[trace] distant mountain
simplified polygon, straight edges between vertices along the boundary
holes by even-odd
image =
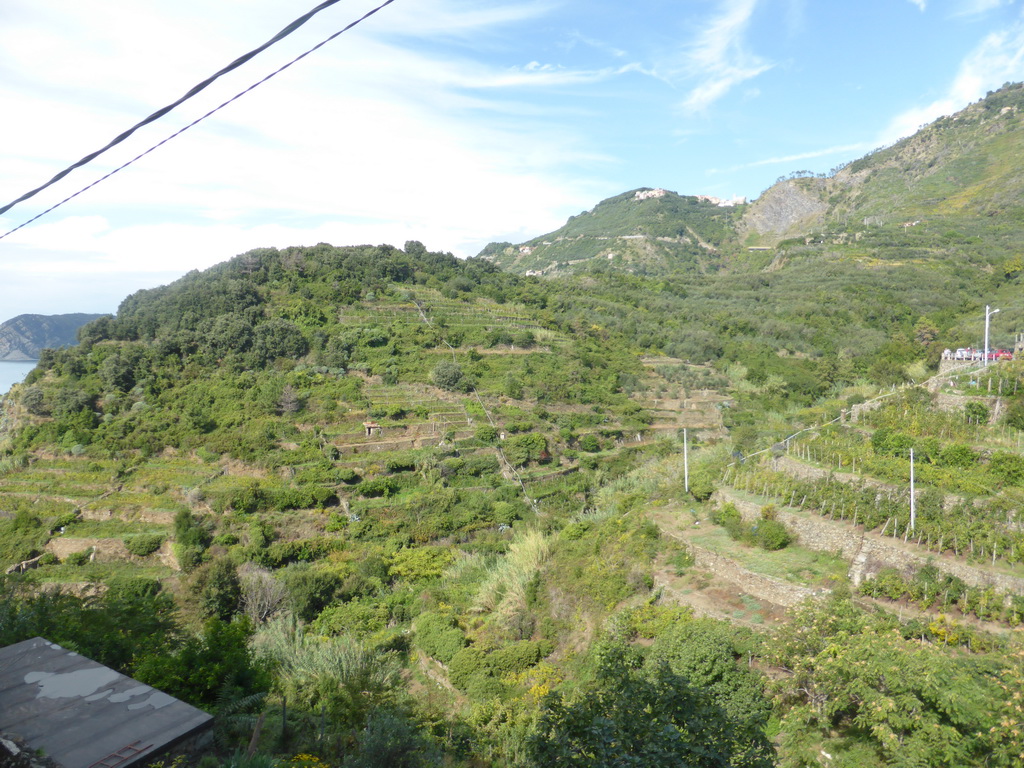
[[[76,333],[80,327],[102,316],[97,314],[74,313],[58,315],[43,315],[27,314],[21,315],[0,324],[0,361],[26,361],[38,359],[42,349],[77,345]]]
[[[722,200],[706,196],[687,196],[663,189],[641,188],[604,200],[593,209],[571,217],[562,228],[519,245],[493,242],[479,255],[517,273],[551,276],[579,271],[580,266],[593,262],[606,263],[637,274],[690,273],[701,274],[718,271],[722,260],[722,250],[735,241],[739,217],[746,206],[742,200]]]
[[[656,275],[704,275],[718,271],[738,273],[780,268],[795,257],[837,257],[862,263],[912,259],[917,264],[957,261],[1018,273],[1018,245],[1024,237],[1024,84],[1009,84],[957,113],[940,118],[889,147],[880,148],[826,175],[800,171],[776,182],[751,204],[642,188],[607,199],[588,212],[570,218],[563,228],[520,244],[491,243],[478,255],[516,273],[550,276],[594,270]]]

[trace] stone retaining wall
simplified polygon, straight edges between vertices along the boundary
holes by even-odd
[[[163,565],[176,571],[181,569],[174,554],[172,543],[166,539],[159,549],[147,558],[140,558],[133,555],[128,551],[122,538],[82,538],[58,536],[50,539],[44,550],[55,555],[62,561],[71,554],[92,549],[91,560],[103,562],[125,561],[140,562],[152,562],[150,558],[155,558]]]
[[[154,523],[164,525],[172,525],[176,516],[175,512],[167,510],[145,509],[134,510],[130,512],[118,512],[108,509],[94,509],[82,508],[79,515],[83,520],[96,521],[104,521],[117,519],[134,522]]]
[[[850,578],[855,587],[864,579],[872,577],[885,568],[892,567],[908,574],[930,564],[947,574],[955,576],[971,586],[982,588],[992,586],[999,591],[1024,595],[1024,578],[996,572],[968,564],[950,555],[932,553],[895,539],[864,531],[860,528],[814,516],[806,516],[784,509],[777,509],[777,519],[796,535],[800,545],[809,549],[837,554],[851,563]],[[747,521],[760,519],[761,504],[746,501],[727,489],[722,489],[715,493],[716,504],[732,503]]]
[[[821,594],[825,590],[817,590],[793,584],[749,571],[738,566],[735,561],[687,541],[686,546],[693,557],[695,565],[737,585],[742,592],[768,601],[776,605],[787,607],[795,605],[817,594]]]

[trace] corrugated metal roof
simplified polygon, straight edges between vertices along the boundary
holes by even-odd
[[[13,734],[67,768],[130,766],[145,760],[176,742],[211,726],[213,717],[194,707],[47,640],[38,637],[0,649],[0,730]]]

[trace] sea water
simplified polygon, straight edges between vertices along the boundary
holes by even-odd
[[[0,361],[0,396],[5,395],[10,389],[14,385],[21,382],[36,365],[38,361]]]

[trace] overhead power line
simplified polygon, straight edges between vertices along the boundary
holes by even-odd
[[[99,150],[91,153],[59,173],[45,184],[23,195],[0,209],[0,215],[59,181],[75,169],[88,163],[111,148],[125,140],[140,128],[160,118],[182,103],[200,92],[221,76],[237,68],[294,31],[320,11],[341,0],[326,0],[318,6],[294,21],[261,46],[238,58],[226,67],[189,90],[185,95],[173,103],[155,112],[123,133]],[[396,0],[386,0],[343,28],[213,109],[115,169],[18,226],[0,235],[2,239],[44,216],[132,164],[240,98],[381,10]]]

